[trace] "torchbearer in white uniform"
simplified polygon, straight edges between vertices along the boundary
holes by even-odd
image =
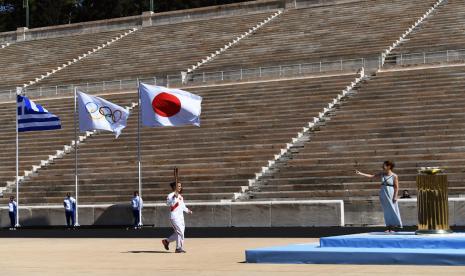
[[[174,230],[173,234],[168,238],[161,241],[166,250],[169,250],[169,243],[176,241],[176,248],[175,253],[187,253],[184,249],[184,235],[185,227],[184,216],[184,212],[192,215],[192,211],[186,207],[182,194],[182,184],[179,182],[171,182],[170,185],[173,192],[168,195],[167,200],[167,204],[170,208],[170,222]]]

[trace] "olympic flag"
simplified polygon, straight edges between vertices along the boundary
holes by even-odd
[[[99,97],[91,96],[80,91],[77,90],[79,106],[78,110],[79,116],[79,127],[80,131],[97,130],[105,130],[113,132],[116,134],[116,139],[120,135],[122,130],[126,127],[129,115],[129,111],[124,108]]]
[[[200,126],[200,118],[202,97],[182,90],[144,84],[140,82],[139,89],[141,104],[141,109],[142,125],[150,127],[176,126],[191,125]]]

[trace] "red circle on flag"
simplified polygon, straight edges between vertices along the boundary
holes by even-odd
[[[164,92],[160,93],[153,99],[152,104],[153,109],[155,112],[157,114],[164,117],[169,117],[173,116],[178,113],[181,109],[181,103],[180,101],[175,95]]]

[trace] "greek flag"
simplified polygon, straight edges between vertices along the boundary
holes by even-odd
[[[49,112],[44,108],[24,96],[17,95],[17,110],[18,128],[18,132],[39,131],[61,129],[61,122],[59,118],[55,115]]]

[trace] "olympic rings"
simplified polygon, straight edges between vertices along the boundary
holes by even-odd
[[[104,118],[106,119],[109,123],[114,124],[121,120],[123,114],[121,110],[112,110],[110,107],[106,106],[100,106],[97,104],[93,102],[90,102],[86,103],[86,109],[92,119],[98,120]]]

